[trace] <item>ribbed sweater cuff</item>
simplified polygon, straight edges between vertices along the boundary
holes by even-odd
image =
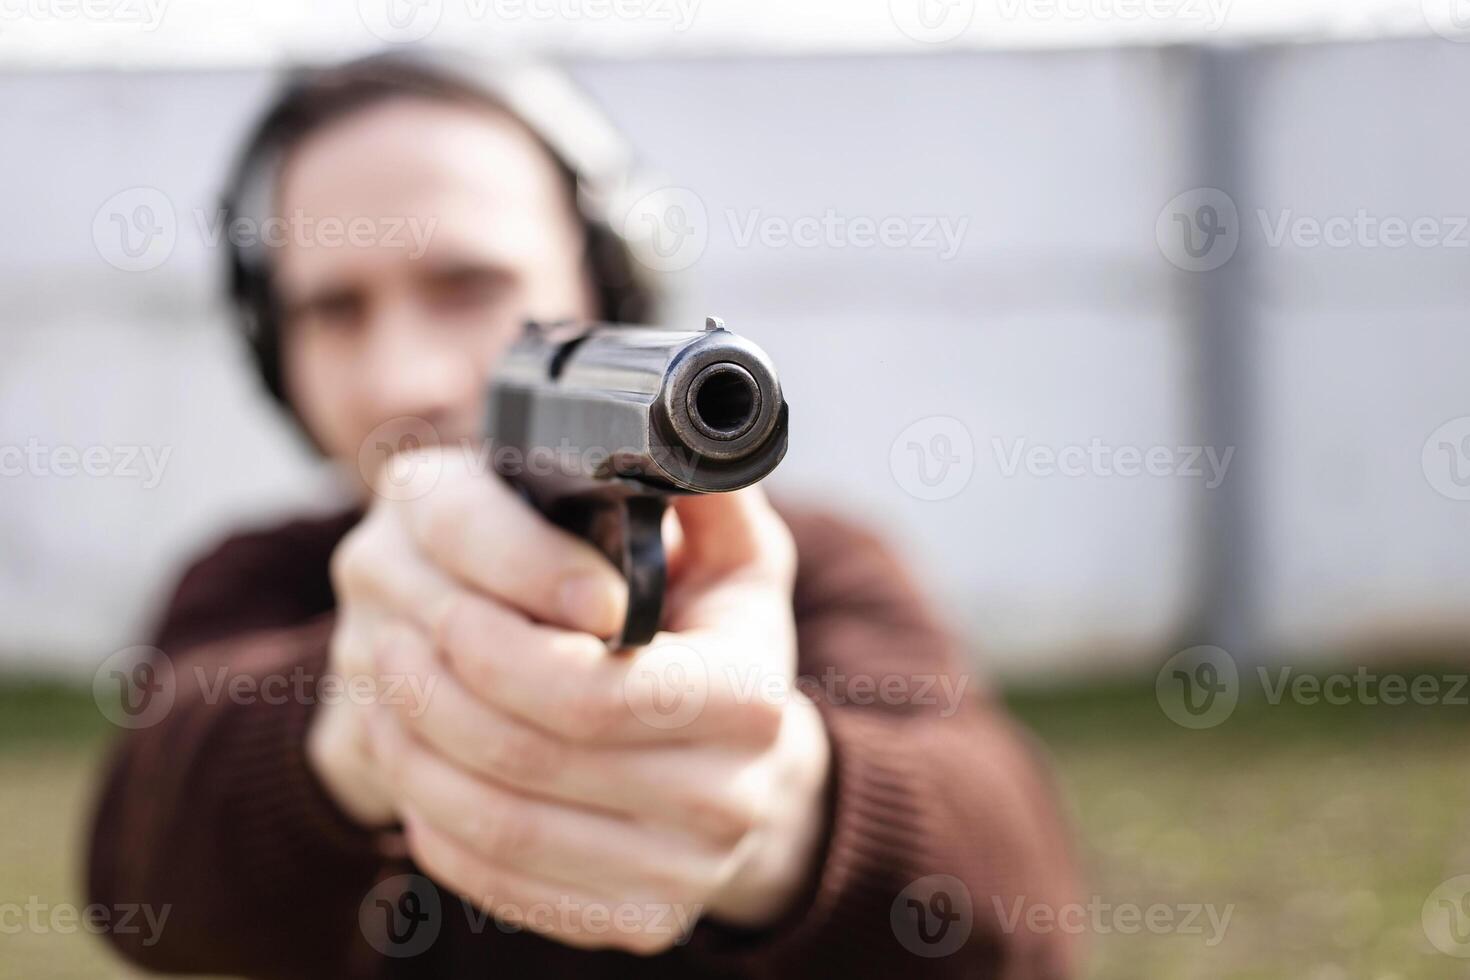
[[[818,702],[828,729],[832,749],[833,787],[825,852],[819,856],[814,887],[786,920],[769,930],[741,938],[718,929],[696,934],[693,953],[733,959],[758,970],[803,967],[820,974],[840,963],[880,963],[892,958],[896,941],[889,923],[890,906],[907,882],[906,871],[924,851],[921,811],[916,804],[921,798],[911,776],[914,767],[901,748],[913,741],[895,738],[890,723],[874,713],[842,709]]]

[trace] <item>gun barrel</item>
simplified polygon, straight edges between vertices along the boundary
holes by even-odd
[[[712,319],[703,331],[609,324],[530,328],[504,359],[492,386],[489,433],[492,446],[520,450],[509,455],[495,454],[498,470],[542,496],[616,493],[613,483],[668,492],[714,492],[732,490],[759,481],[778,464],[786,451],[788,410],[775,369],[762,349]],[[508,472],[501,460],[523,461],[522,453],[551,453],[556,465],[530,476]]]

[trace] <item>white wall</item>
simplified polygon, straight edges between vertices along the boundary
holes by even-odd
[[[1199,605],[1200,515],[1215,496],[1192,478],[1005,475],[994,445],[1183,447],[1198,441],[1198,375],[1176,270],[1154,241],[1160,209],[1191,184],[1188,116],[1177,53],[1136,50],[1068,54],[578,63],[573,67],[653,165],[696,194],[708,217],[706,251],[679,276],[681,320],[716,312],[766,345],[782,368],[793,410],[793,449],[776,482],[883,523],[993,660],[1012,674],[1146,662],[1185,639]],[[0,657],[78,670],[144,638],[145,623],[182,558],[234,523],[322,499],[321,478],[249,385],[213,294],[218,256],[200,242],[193,211],[212,208],[225,159],[269,82],[261,72],[0,74],[0,181],[7,234],[0,244],[0,444],[171,448],[164,482],[150,491],[127,479],[0,478]],[[1274,647],[1313,646],[1373,630],[1404,638],[1429,624],[1463,639],[1467,504],[1436,494],[1419,462],[1423,441],[1443,420],[1467,414],[1464,251],[1396,253],[1265,248],[1254,210],[1465,215],[1466,137],[1448,121],[1470,69],[1457,45],[1439,41],[1240,52],[1236,81],[1251,124],[1242,186],[1230,189],[1247,221],[1236,262],[1248,275],[1255,425],[1227,474],[1248,497],[1258,564],[1249,577],[1263,633]],[[958,254],[944,261],[930,249],[740,246],[736,231],[754,216],[789,220],[831,211],[840,220],[931,217],[968,222]],[[179,243],[160,269],[128,274],[106,264],[91,237],[94,214],[114,193],[140,184],[162,190],[179,216]],[[890,459],[899,433],[933,415],[959,418],[973,445],[973,477],[957,495],[933,502],[912,495],[916,471]]]

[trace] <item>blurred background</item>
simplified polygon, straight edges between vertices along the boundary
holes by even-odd
[[[1470,131],[1456,111],[1470,87],[1470,3],[1231,0],[863,0],[810,4],[721,0],[364,0],[354,3],[15,0],[0,5],[0,311],[0,889],[0,903],[79,903],[78,842],[108,725],[91,698],[92,673],[112,653],[142,643],[182,563],[227,532],[329,501],[330,480],[256,388],[220,300],[221,253],[211,224],[234,147],[285,67],[418,43],[559,63],[621,130],[646,176],[621,204],[621,221],[663,234],[649,260],[675,296],[668,320],[693,323],[714,312],[771,351],[793,404],[792,450],[773,485],[881,525],[973,644],[976,659],[1054,756],[1091,877],[1093,977],[1441,977],[1468,974],[1470,846],[1462,756],[1470,632],[1470,331]],[[94,938],[46,928],[0,933],[0,976],[96,976],[121,970]],[[1118,908],[1232,910],[1223,933],[1125,927]],[[1220,683],[1220,700],[1192,701],[1187,678]]]

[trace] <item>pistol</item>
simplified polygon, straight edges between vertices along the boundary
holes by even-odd
[[[669,497],[675,494],[728,492],[759,482],[779,464],[787,449],[788,409],[775,368],[760,347],[726,328],[720,318],[708,317],[702,330],[616,324],[528,323],[490,380],[487,434],[494,468],[553,523],[591,542],[620,570],[628,584],[628,610],[622,629],[608,644],[615,651],[649,642],[660,626],[667,570],[661,528]]]

